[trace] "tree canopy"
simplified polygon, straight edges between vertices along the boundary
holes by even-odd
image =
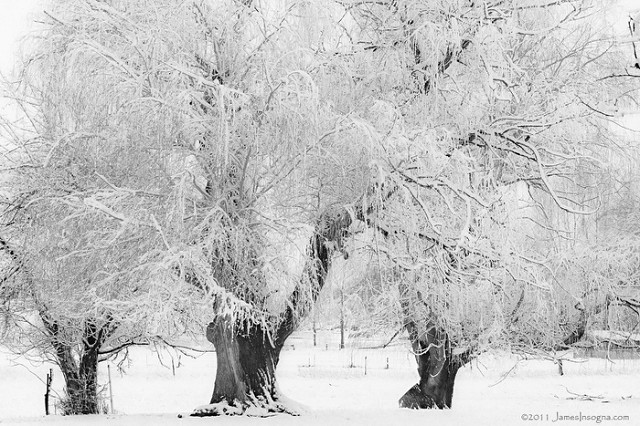
[[[61,0],[55,1],[10,93],[20,111],[20,119],[3,121],[6,210],[2,237],[8,273],[2,288],[6,312],[15,312],[15,291],[25,290],[23,312],[38,311],[41,320],[81,335],[97,325],[123,345],[135,337],[182,331],[215,318],[259,331],[275,341],[284,340],[317,297],[337,252],[373,276],[387,310],[401,318],[415,342],[430,338],[431,329],[446,336],[447,344],[466,353],[512,344],[553,350],[575,331],[575,314],[583,321],[586,301],[594,292],[576,283],[575,262],[582,262],[579,246],[572,261],[562,257],[567,245],[594,227],[591,217],[599,211],[612,190],[603,183],[616,178],[630,151],[611,128],[620,111],[636,106],[638,85],[632,59],[598,15],[602,4],[592,0],[475,2],[466,0],[185,1]]]

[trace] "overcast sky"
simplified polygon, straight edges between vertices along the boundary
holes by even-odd
[[[28,31],[30,27],[29,22],[34,19],[29,19],[29,15],[38,10],[38,5],[42,2],[39,0],[0,0],[0,3],[2,7],[0,15],[0,70],[4,73],[10,71],[15,60],[15,53],[18,39]]]
[[[43,9],[44,0],[0,0],[0,4],[2,7],[0,14],[0,71],[5,74],[11,70],[15,61],[15,55],[20,37],[27,33],[33,26],[32,22],[34,13]],[[618,24],[623,32],[626,27],[626,22],[628,17],[628,13],[632,10],[640,11],[640,0],[617,0],[617,5],[615,15],[619,16]]]

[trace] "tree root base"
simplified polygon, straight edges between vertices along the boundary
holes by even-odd
[[[272,402],[269,404],[263,404],[241,403],[236,401],[231,404],[225,401],[204,405],[197,407],[189,416],[196,417],[234,416],[239,415],[243,415],[251,417],[270,417],[279,414],[288,414],[294,416],[299,416],[299,413],[286,407],[278,402]]]
[[[423,392],[419,385],[417,383],[407,391],[399,400],[399,408],[420,409],[447,409],[446,405],[436,403],[433,398]]]
[[[245,408],[241,405],[232,405],[224,401],[222,402],[209,404],[200,406],[194,409],[190,416],[195,417],[204,417],[223,416],[221,415],[230,416],[241,415],[245,412]]]

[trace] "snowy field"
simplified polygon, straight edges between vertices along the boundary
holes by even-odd
[[[0,424],[86,425],[207,425],[332,425],[350,424],[373,425],[510,425],[550,423],[565,424],[640,424],[640,360],[616,360],[612,362],[600,359],[564,361],[565,376],[559,376],[556,365],[549,361],[533,360],[517,362],[517,358],[504,355],[485,355],[459,372],[454,394],[453,409],[446,411],[418,411],[397,408],[397,399],[417,381],[416,365],[405,345],[399,344],[386,349],[338,349],[335,337],[320,338],[317,347],[312,347],[310,336],[293,336],[282,355],[278,376],[282,393],[296,404],[302,416],[279,415],[269,418],[234,417],[226,418],[192,418],[188,415],[194,407],[207,403],[213,388],[215,373],[215,353],[209,353],[193,358],[182,356],[173,360],[165,353],[162,358],[164,366],[159,362],[158,355],[148,348],[136,348],[131,351],[131,363],[123,375],[111,364],[115,414],[95,416],[62,417],[58,415],[44,416],[44,379],[50,365],[33,365],[5,354],[0,354]],[[53,388],[60,393],[63,384],[60,373],[54,369]],[[101,363],[101,383],[107,383],[107,366]],[[560,418],[580,415],[589,417],[580,421]],[[606,420],[606,416],[629,416],[623,420]],[[368,342],[356,341],[353,345],[366,346]]]

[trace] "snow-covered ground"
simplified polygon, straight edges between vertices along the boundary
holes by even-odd
[[[186,424],[327,425],[355,424],[370,425],[509,425],[550,423],[577,424],[640,424],[640,360],[617,360],[613,363],[602,359],[564,361],[565,376],[559,376],[556,365],[549,361],[533,360],[517,363],[516,358],[501,354],[485,355],[459,372],[454,395],[453,409],[445,411],[416,411],[397,408],[397,399],[417,381],[415,362],[405,346],[398,345],[385,349],[338,349],[335,335],[321,338],[317,347],[310,345],[310,338],[308,334],[291,337],[278,369],[281,392],[301,408],[301,416],[280,415],[269,418],[192,418],[188,415],[194,407],[207,403],[213,388],[215,373],[215,353],[208,353],[193,359],[184,356],[174,359],[175,377],[170,356],[163,354],[161,366],[157,354],[147,348],[136,348],[131,351],[131,362],[124,375],[111,365],[115,415],[64,417],[58,415],[44,416],[44,379],[50,365],[33,365],[0,353],[0,424],[89,425],[149,425]],[[60,392],[62,384],[61,374],[54,369],[54,389]],[[107,367],[101,363],[101,382],[107,382]],[[561,418],[557,416],[581,416],[591,416],[581,421]],[[607,416],[628,416],[628,419],[607,421]],[[365,356],[368,371],[364,375]],[[511,374],[504,379],[504,374],[511,370]]]

